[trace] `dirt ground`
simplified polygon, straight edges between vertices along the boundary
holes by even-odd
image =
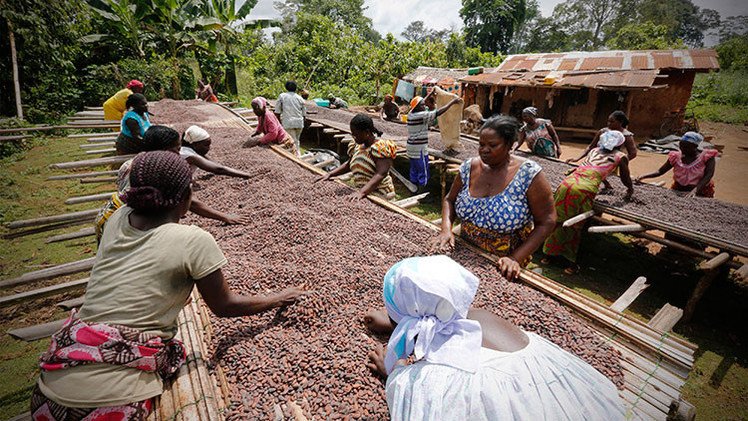
[[[748,184],[745,177],[748,173],[748,150],[742,150],[737,147],[748,147],[748,127],[712,122],[701,122],[702,132],[705,136],[714,136],[713,143],[717,145],[725,145],[718,160],[715,177],[715,197],[718,199],[743,205],[748,205]],[[658,169],[666,160],[668,155],[639,151],[636,159],[631,162],[632,176],[636,176]],[[562,143],[562,160],[576,156],[585,148],[586,144],[566,141]],[[672,171],[660,177],[648,180],[650,182],[664,181],[668,187],[672,181]]]

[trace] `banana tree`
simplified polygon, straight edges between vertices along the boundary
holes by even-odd
[[[145,57],[144,45],[148,37],[141,29],[141,23],[147,21],[152,12],[150,2],[137,0],[89,0],[88,3],[92,11],[105,20],[110,32],[102,34],[92,34],[84,37],[80,40],[87,43],[100,42],[120,43],[124,41],[127,46],[141,58]]]
[[[237,40],[237,23],[247,18],[251,11],[257,4],[259,0],[245,0],[238,9],[236,6],[236,0],[202,0],[201,7],[204,16],[215,19],[216,24],[212,30],[213,38],[209,44],[217,52],[217,48],[222,48],[227,61],[225,68],[226,87],[230,95],[238,95],[238,90],[236,73],[235,56],[232,51],[231,44]]]

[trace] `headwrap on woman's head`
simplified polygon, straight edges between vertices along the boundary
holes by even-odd
[[[535,107],[530,106],[523,109],[522,112],[524,114],[528,114],[534,116],[532,117],[537,117],[538,115],[538,109]]]
[[[472,372],[478,368],[482,336],[480,323],[466,318],[479,284],[478,278],[446,255],[434,256],[408,258],[397,263],[385,274],[383,289],[384,301],[389,316],[397,325],[389,341],[384,363],[388,374],[392,372],[397,361],[413,354],[417,360],[424,359],[429,362],[446,365]]]
[[[138,211],[149,213],[157,213],[169,211],[181,203],[189,193],[192,176],[190,165],[178,154],[166,151],[141,152],[133,159],[130,169],[130,188],[125,191],[123,199],[128,206]]]
[[[423,97],[419,96],[416,96],[412,98],[410,102],[410,108],[411,110],[415,108],[422,100],[423,102]]]
[[[141,81],[134,79],[130,81],[126,86],[127,89],[138,88],[142,88],[145,86],[144,85]]]
[[[209,133],[204,129],[195,125],[191,125],[185,132],[183,138],[183,143],[187,144],[191,144],[203,141],[209,139],[210,137]]]
[[[394,99],[392,95],[390,94],[386,94],[384,97],[385,100],[390,99],[388,100],[392,100]]]
[[[622,145],[625,141],[625,136],[620,131],[614,130],[609,130],[603,133],[602,133],[599,139],[598,144],[601,150],[609,152]]]
[[[255,97],[252,101],[251,103],[258,106],[261,109],[265,109],[267,104],[267,100],[263,97]]]
[[[700,133],[692,131],[688,131],[690,132],[686,132],[681,138],[681,141],[692,143],[697,145],[701,143],[704,139],[704,138]]]

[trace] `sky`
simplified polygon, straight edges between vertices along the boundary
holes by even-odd
[[[462,27],[462,21],[459,15],[461,0],[365,0],[366,10],[364,14],[372,19],[374,29],[382,34],[391,33],[398,37],[405,27],[412,21],[423,20],[427,27],[439,30],[444,29],[458,29]],[[697,6],[717,10],[723,17],[748,14],[748,0],[692,0]],[[249,18],[274,18],[279,16],[273,5],[274,0],[259,0]],[[562,0],[539,0],[540,9],[543,16],[548,16],[552,14],[553,8]]]

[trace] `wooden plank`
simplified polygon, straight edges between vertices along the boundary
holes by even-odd
[[[51,295],[55,295],[77,289],[85,288],[88,282],[88,278],[68,282],[37,289],[7,296],[0,297],[0,308],[5,307],[23,302],[46,297]]]
[[[107,157],[90,159],[78,161],[66,162],[52,164],[48,167],[52,169],[69,169],[93,167],[111,165],[119,165],[134,157],[136,155],[118,155],[120,156]]]
[[[86,139],[87,142],[91,144],[95,144],[116,143],[117,136],[112,136],[114,137],[98,137]]]
[[[740,280],[744,280],[748,279],[748,264],[743,264],[743,265],[739,267],[736,271],[736,275]]]
[[[317,163],[314,163],[313,165],[318,168],[322,168],[331,164],[335,163],[337,160],[334,158],[329,158],[325,160]]]
[[[610,307],[613,311],[623,312],[645,289],[649,287],[646,277],[641,276],[637,278],[631,285]]]
[[[0,142],[12,141],[16,141],[23,140],[28,138],[32,138],[34,136],[28,135],[14,135],[10,136],[0,136]]]
[[[683,316],[683,310],[679,308],[666,303],[655,315],[648,323],[649,326],[656,330],[663,332],[667,332],[671,330]]]
[[[77,179],[90,178],[104,176],[110,176],[118,174],[118,170],[111,170],[109,171],[101,171],[82,173],[78,173],[62,175],[52,176],[48,177],[47,180],[58,180]]]
[[[87,227],[77,231],[73,232],[49,237],[45,241],[46,244],[70,240],[75,239],[83,238],[95,235],[95,227]]]
[[[431,193],[427,192],[414,196],[409,197],[398,201],[391,202],[396,206],[406,209],[414,206],[418,204],[420,200],[428,196]]]
[[[99,213],[99,208],[69,213],[57,215],[10,222],[6,224],[6,227],[10,229],[16,229],[20,228],[45,225],[53,223],[72,221],[84,219],[86,220],[91,219],[91,220]]]
[[[81,149],[88,150],[92,150],[96,148],[111,147],[115,147],[116,143],[112,141],[105,141],[103,142],[102,142],[82,144],[79,146]]]
[[[716,268],[722,265],[731,259],[731,254],[723,252],[708,260],[701,262],[699,266],[699,270],[711,270]]]
[[[90,195],[74,197],[67,199],[64,203],[68,205],[83,203],[97,201],[104,201],[110,198],[115,192],[109,192],[105,193],[102,193]]]
[[[8,331],[8,334],[14,338],[19,340],[23,340],[29,342],[49,337],[61,328],[66,319],[62,319],[46,323],[12,330]]]
[[[80,183],[83,184],[107,183],[113,183],[117,181],[119,179],[116,177],[103,177],[99,178],[90,178],[80,179]]]
[[[110,131],[105,131],[107,132],[91,133],[87,133],[79,134],[81,133],[71,134],[66,137],[73,138],[84,138],[105,137],[115,136],[118,134],[117,133]]]
[[[62,301],[56,304],[56,306],[61,308],[64,310],[68,311],[74,308],[78,308],[82,306],[84,302],[84,296],[80,296],[75,298]]]
[[[95,256],[81,260],[67,263],[27,273],[19,277],[9,279],[0,281],[0,288],[5,288],[17,285],[69,275],[88,271],[92,269],[95,261]]]
[[[86,156],[87,155],[102,154],[109,154],[116,153],[116,149],[114,148],[105,148],[103,149],[98,149],[85,151]]]
[[[566,220],[562,225],[564,226],[562,227],[568,227],[573,225],[579,222],[583,221],[592,217],[596,214],[594,210],[591,210],[575,216]]]
[[[690,321],[694,313],[698,303],[707,290],[719,275],[721,271],[721,268],[717,268],[706,271],[703,276],[699,279],[686,304],[684,309],[684,313],[682,319],[686,322]]]
[[[418,192],[418,186],[417,186],[399,172],[393,168],[392,166],[388,172],[397,179],[412,193]]]
[[[15,231],[1,235],[3,239],[11,239],[18,238],[26,236],[60,229],[67,228],[79,225],[90,224],[92,220],[84,219],[79,220],[57,223],[33,228],[21,231]]]
[[[628,232],[636,232],[645,231],[645,229],[642,225],[638,224],[630,224],[628,225],[617,225],[597,226],[589,227],[588,230],[589,233],[605,233]]]

